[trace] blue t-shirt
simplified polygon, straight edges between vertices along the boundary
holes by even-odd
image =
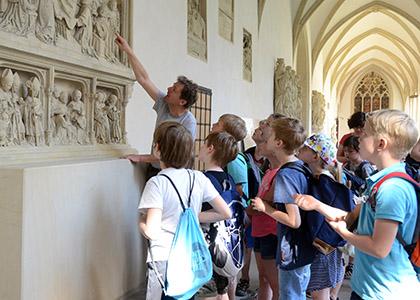
[[[237,184],[242,184],[242,189],[243,193],[246,197],[247,199],[248,195],[248,179],[247,164],[244,157],[243,156],[238,154],[236,158],[231,162],[227,165],[227,170],[229,175],[234,179],[236,185]]]
[[[358,295],[364,299],[419,299],[420,295],[420,284],[406,252],[400,242],[395,238],[392,248],[388,256],[383,259],[373,257],[356,249],[355,252],[355,265],[353,274],[351,280],[351,287]],[[362,205],[360,213],[357,231],[357,235],[373,235],[374,223],[376,219],[386,219],[396,221],[400,223],[398,230],[406,242],[411,243],[412,238],[417,216],[417,200],[415,190],[412,184],[400,178],[392,178],[385,181],[379,189],[376,195],[376,202],[375,213],[372,209],[368,201]],[[371,175],[367,180],[367,189],[365,194],[369,195],[372,188],[376,182],[389,173],[397,171],[401,172],[405,172],[405,165],[401,163],[384,169]]]
[[[308,234],[306,223],[306,212],[299,209],[301,217],[301,225],[297,230],[278,222],[277,232],[278,244],[276,258],[276,263],[279,268],[286,270],[292,270],[311,263],[315,257],[316,249],[313,247]],[[286,213],[286,208],[285,204],[291,204],[296,205],[293,201],[293,196],[295,193],[308,194],[308,177],[302,172],[298,170],[287,168],[287,163],[278,171],[275,178],[273,202],[277,204],[277,209]],[[303,165],[301,160],[294,162]]]

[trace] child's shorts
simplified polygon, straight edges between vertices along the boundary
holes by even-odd
[[[258,253],[260,253],[262,259],[265,260],[269,260],[276,259],[277,246],[278,242],[277,235],[271,234],[268,235],[263,237],[254,237],[254,251]]]
[[[228,286],[229,282],[227,277],[221,276],[213,272],[213,277],[202,287],[200,289],[196,294],[197,297],[205,298],[216,297],[217,295],[221,295],[226,294],[228,290]]]

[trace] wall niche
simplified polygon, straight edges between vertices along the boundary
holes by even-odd
[[[128,13],[133,2],[126,0],[81,0],[75,1],[53,0],[28,1],[1,1],[0,10],[0,165],[74,158],[107,157],[114,157],[133,151],[127,143],[125,127],[125,111],[135,79],[126,58],[114,43],[115,31],[129,38],[130,19]]]

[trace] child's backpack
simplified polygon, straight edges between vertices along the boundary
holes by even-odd
[[[291,162],[287,164],[288,167],[303,172],[308,179],[309,193],[313,197],[330,206],[349,212],[353,210],[355,206],[353,200],[354,195],[350,189],[341,183],[337,182],[327,175],[322,174],[316,178],[312,174],[311,170],[306,165]],[[316,211],[308,211],[306,215],[308,222],[308,227],[310,239],[315,248],[323,254],[328,254],[335,250],[336,247],[344,246],[347,242],[328,224],[323,215]]]
[[[244,224],[245,210],[244,205],[240,196],[236,191],[235,184],[231,176],[225,173],[227,178],[228,185],[223,188],[219,181],[209,172],[203,173],[208,177],[216,189],[231,209],[232,214],[232,218],[227,220],[216,222],[210,225],[213,233],[208,234],[206,238],[209,244],[209,248],[213,261],[213,268],[216,273],[222,276],[229,277],[233,277],[237,275],[242,268],[244,264],[245,247],[244,242]]]
[[[345,168],[342,169],[342,170],[348,182],[349,180],[350,182],[350,187],[349,187],[356,196],[362,196],[363,193],[366,187],[365,182],[363,179],[351,173]]]
[[[183,210],[175,233],[167,263],[166,274],[166,280],[164,284],[158,273],[157,277],[164,290],[165,295],[178,299],[189,299],[207,282],[212,278],[212,259],[198,222],[190,207],[191,199],[191,195],[194,185],[194,172],[191,184],[191,175],[189,171],[190,183],[190,192],[187,207],[183,202],[179,193],[173,181],[166,174],[160,174],[169,180],[177,193]],[[157,269],[152,256],[152,263],[157,273]]]
[[[398,232],[397,234],[397,240],[402,244],[404,248],[407,252],[416,272],[420,274],[420,243],[419,239],[420,229],[420,185],[412,178],[408,174],[401,172],[393,172],[386,175],[373,186],[369,198],[369,202],[371,207],[375,212],[376,202],[376,194],[383,182],[390,178],[394,177],[398,177],[404,179],[409,182],[412,183],[415,188],[416,193],[417,197],[417,219],[413,236],[412,241],[409,245]]]
[[[248,152],[242,153],[240,151],[239,155],[241,155],[245,160],[247,164],[248,189],[248,199],[245,200],[247,200],[255,198],[257,196],[259,187],[260,186],[263,175],[262,171],[259,168],[255,163],[251,153],[246,153]]]

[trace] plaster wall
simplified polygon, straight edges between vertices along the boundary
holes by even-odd
[[[292,65],[292,25],[290,0],[266,1],[259,31],[258,26],[257,2],[249,0],[234,1],[234,43],[230,42],[221,37],[218,32],[218,1],[207,1],[207,28],[208,58],[207,63],[187,55],[187,1],[145,0],[135,0],[133,4],[133,49],[149,73],[150,77],[157,87],[164,91],[175,81],[177,76],[182,74],[192,79],[200,85],[212,89],[213,99],[212,121],[215,122],[222,113],[234,113],[246,118],[259,119],[265,118],[273,111],[274,69],[276,58],[284,57],[286,64]],[[152,109],[153,102],[136,82],[126,113],[128,142],[141,153],[148,153],[150,150],[156,115]],[[252,83],[243,80],[242,59],[242,43],[243,27],[252,34]]]
[[[145,246],[137,227],[138,214],[136,210],[142,189],[139,182],[144,182],[142,167],[134,166],[126,160],[109,159],[105,160],[81,161],[57,164],[27,165],[23,167],[12,167],[0,169],[1,186],[0,211],[0,235],[2,242],[0,246],[0,261],[2,268],[0,275],[0,298],[9,300],[24,299],[119,299],[131,291],[135,291],[145,278]]]

